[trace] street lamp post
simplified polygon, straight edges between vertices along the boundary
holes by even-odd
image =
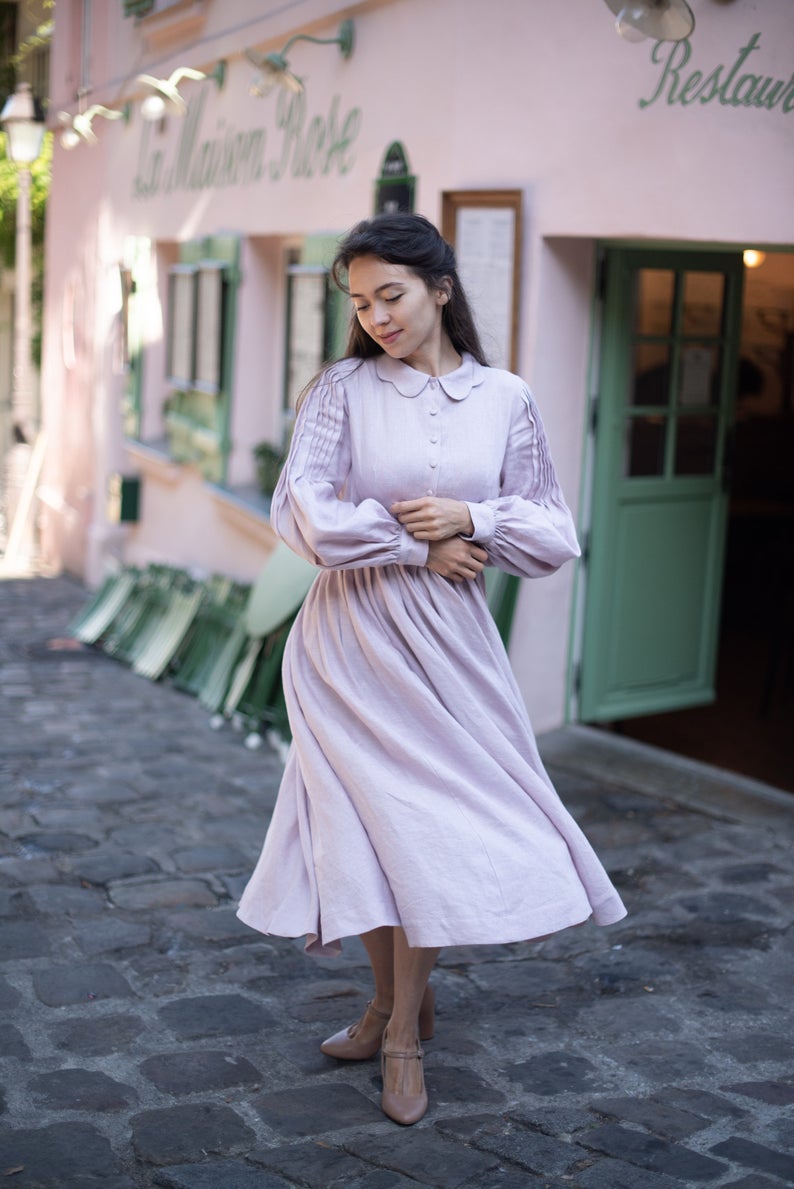
[[[35,436],[38,420],[33,398],[31,357],[31,167],[41,152],[45,128],[43,120],[37,118],[29,83],[20,83],[13,95],[9,96],[0,114],[0,124],[6,135],[7,154],[18,168],[18,194],[16,212],[13,373],[12,398],[12,442],[7,463],[7,513],[12,529],[13,513],[20,511],[19,501],[24,479],[19,472],[18,461],[28,462],[31,441]],[[12,458],[24,452],[25,460]]]

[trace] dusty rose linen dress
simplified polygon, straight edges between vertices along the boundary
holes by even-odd
[[[337,953],[342,938],[385,925],[402,925],[414,946],[511,942],[538,937],[593,918],[599,925],[621,920],[626,910],[584,835],[560,802],[542,766],[525,708],[486,602],[482,580],[455,584],[425,568],[428,543],[416,541],[387,510],[395,501],[430,494],[466,500],[471,511],[475,540],[486,548],[492,565],[526,578],[548,575],[579,552],[572,520],[559,489],[537,409],[521,379],[465,357],[458,370],[434,379],[384,355],[364,362],[347,360],[332,366],[312,389],[298,416],[291,453],[273,498],[271,520],[276,532],[298,553],[321,568],[293,628],[285,653],[283,677],[293,741],[262,855],[240,901],[240,919],[264,933],[306,938],[308,952]]]

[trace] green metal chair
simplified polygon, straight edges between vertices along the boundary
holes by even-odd
[[[204,583],[202,601],[180,645],[169,662],[169,676],[176,687],[199,698],[202,703],[216,710],[224,695],[234,666],[239,657],[246,638],[243,622],[245,609],[250,592],[250,585],[236,582],[224,576],[215,575]],[[224,686],[219,695],[214,692],[220,685]]]
[[[285,734],[288,730],[280,674],[285,643],[295,617],[317,573],[316,568],[296,555],[280,541],[263,568],[251,590],[245,617],[247,643],[236,667],[223,704],[223,715],[245,725],[250,732],[248,742],[250,747],[264,726]]]
[[[143,629],[150,606],[157,595],[149,570],[134,572],[134,583],[123,603],[95,642],[106,653],[125,663],[129,663],[132,648],[139,634]]]
[[[488,604],[505,647],[508,648],[520,584],[520,578],[490,567],[485,570],[486,594]]]
[[[70,635],[86,644],[93,644],[106,632],[111,623],[120,613],[132,594],[140,574],[136,568],[126,568],[113,575],[108,576],[86,605],[71,622],[68,629]]]
[[[174,576],[174,581],[163,588],[156,615],[153,607],[146,621],[145,629],[139,633],[131,652],[131,664],[135,672],[156,681],[166,670],[172,658],[177,651],[197,614],[204,597],[203,586],[182,574]]]

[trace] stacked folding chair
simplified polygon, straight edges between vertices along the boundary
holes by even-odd
[[[198,697],[200,703],[215,715],[214,726],[228,720],[246,729],[249,747],[259,744],[262,731],[271,730],[289,736],[280,675],[281,661],[288,631],[317,571],[279,542],[253,586],[216,575],[201,581],[174,567],[154,564],[144,569],[129,567],[108,578],[70,625],[70,633],[82,642],[93,644],[148,679],[169,678],[177,688]]]
[[[270,729],[285,737],[289,734],[280,675],[284,648],[290,627],[317,572],[314,566],[297,556],[280,541],[267,561],[251,590],[244,618],[246,643],[223,702],[223,715],[248,728],[247,744],[255,747],[263,729]]]

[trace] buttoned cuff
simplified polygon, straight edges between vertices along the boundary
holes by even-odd
[[[429,542],[415,539],[403,526],[402,531],[402,538],[400,543],[399,564],[424,567],[427,561],[429,549]]]
[[[464,501],[469,511],[474,528],[472,534],[468,536],[461,534],[462,539],[477,542],[489,542],[493,537],[495,530],[495,515],[494,510],[486,505],[473,502]]]

